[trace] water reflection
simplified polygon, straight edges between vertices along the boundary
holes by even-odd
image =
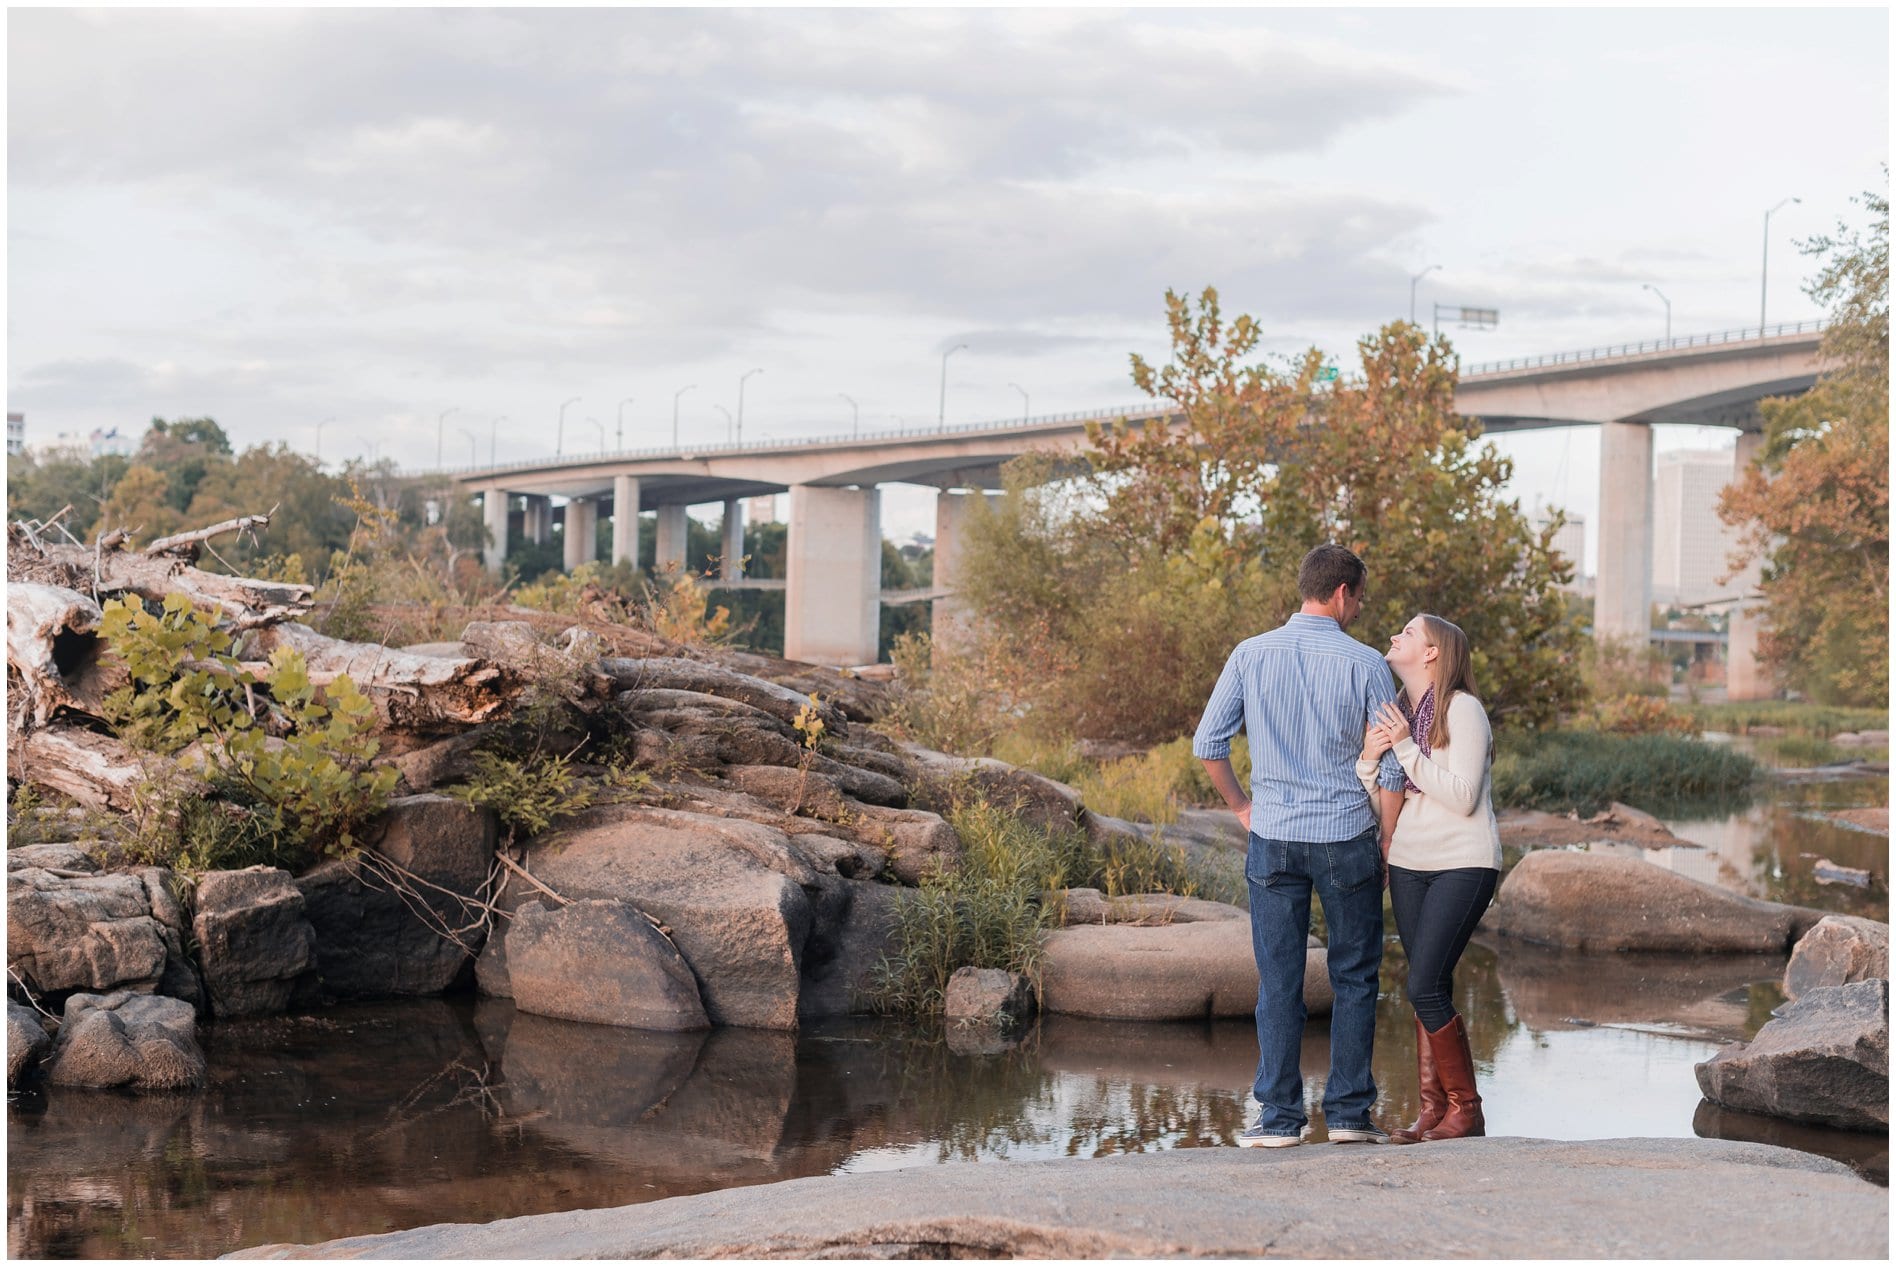
[[[1706,848],[1716,857],[1716,875],[1707,878],[1751,896],[1888,921],[1888,837],[1860,830],[1824,817],[1826,810],[1888,805],[1888,784],[1881,778],[1852,778],[1829,781],[1775,786],[1769,798],[1736,814],[1668,818],[1665,825],[1677,835]],[[1813,868],[1818,858],[1869,871],[1872,879],[1868,888],[1818,883]]]
[[[211,1085],[198,1095],[154,1098],[50,1087],[9,1104],[9,1249],[14,1256],[211,1256],[258,1242],[316,1240],[425,1224],[604,1206],[837,1171],[994,1158],[1054,1158],[1231,1144],[1247,1119],[1256,1045],[1248,1022],[1136,1025],[1047,1017],[998,1055],[957,1054],[932,1029],[864,1019],[831,1022],[796,1035],[740,1030],[669,1036],[519,1015],[506,1002],[421,1002],[336,1008],[318,1015],[213,1024],[206,1029]],[[1779,960],[1566,955],[1537,948],[1474,944],[1458,975],[1458,1005],[1467,1017],[1495,1132],[1571,1138],[1742,1133],[1779,1128],[1701,1110],[1692,1065],[1762,1024],[1773,1001]],[[1416,1109],[1412,1019],[1400,989],[1406,967],[1392,938],[1378,1015],[1379,1118],[1404,1122]],[[1769,1140],[1837,1156],[1887,1180],[1887,1154],[1840,1132],[1783,1128]],[[1302,1051],[1309,1107],[1319,1140],[1328,1028],[1312,1023]]]

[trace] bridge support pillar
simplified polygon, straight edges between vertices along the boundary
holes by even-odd
[[[1610,422],[1601,425],[1599,539],[1594,628],[1597,642],[1629,641],[1633,650],[1643,654],[1650,632],[1652,533],[1652,475],[1653,437],[1649,424]]]
[[[592,499],[574,498],[567,501],[564,530],[564,566],[570,572],[587,563],[595,561],[597,556],[596,536],[598,503]]]
[[[636,568],[638,561],[640,498],[640,482],[635,477],[620,475],[614,477],[613,492],[612,563],[627,563]]]
[[[738,499],[726,499],[723,504],[722,536],[720,570],[720,579],[726,582],[735,582],[743,578],[744,528],[745,524],[743,502]]]
[[[1754,598],[1742,597],[1729,616],[1726,672],[1727,698],[1733,702],[1774,698],[1777,684],[1759,656],[1759,638],[1763,622],[1762,604]],[[1740,432],[1737,442],[1734,467],[1734,480],[1739,479],[1756,460],[1763,447],[1764,437],[1761,433]],[[1741,597],[1757,594],[1761,576],[1761,562],[1755,559],[1734,577],[1731,586]]]
[[[686,566],[688,539],[688,507],[683,504],[668,504],[657,507],[655,574],[662,575],[668,571],[681,576]]]
[[[967,524],[980,500],[992,496],[984,492],[954,493],[943,491],[937,497],[933,576],[933,586],[953,589],[959,586],[965,550]],[[969,612],[959,597],[952,593],[932,600],[932,653],[936,658],[963,649],[970,639]]]
[[[495,576],[501,573],[508,550],[508,516],[509,494],[503,489],[489,488],[483,492],[483,507],[485,524],[489,538],[484,548],[483,559],[487,572]]]
[[[842,667],[876,662],[880,628],[881,544],[879,491],[796,485],[789,490],[785,624],[785,656],[789,659]]]
[[[552,515],[551,499],[544,495],[528,495],[523,500],[523,536],[534,544],[545,545],[550,536]]]

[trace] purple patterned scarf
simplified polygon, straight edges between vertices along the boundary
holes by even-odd
[[[1435,688],[1432,684],[1414,710],[1411,720],[1412,739],[1424,757],[1428,757],[1431,752],[1430,736],[1432,731],[1436,708]],[[1422,791],[1404,772],[1404,793]]]

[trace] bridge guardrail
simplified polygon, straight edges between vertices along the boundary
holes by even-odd
[[[1557,353],[1463,366],[1460,373],[1463,378],[1485,374],[1581,363],[1625,356],[1676,351],[1777,337],[1822,332],[1827,322],[1818,319],[1756,328],[1749,328]]]

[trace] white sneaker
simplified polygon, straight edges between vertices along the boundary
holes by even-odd
[[[1372,1123],[1362,1128],[1330,1128],[1327,1133],[1329,1141],[1333,1144],[1385,1144],[1389,1143],[1389,1135]]]
[[[1269,1133],[1264,1130],[1260,1124],[1246,1129],[1238,1135],[1238,1143],[1240,1147],[1253,1147],[1280,1148],[1296,1146],[1306,1141],[1310,1134],[1310,1129],[1307,1125],[1298,1134],[1292,1135]]]

